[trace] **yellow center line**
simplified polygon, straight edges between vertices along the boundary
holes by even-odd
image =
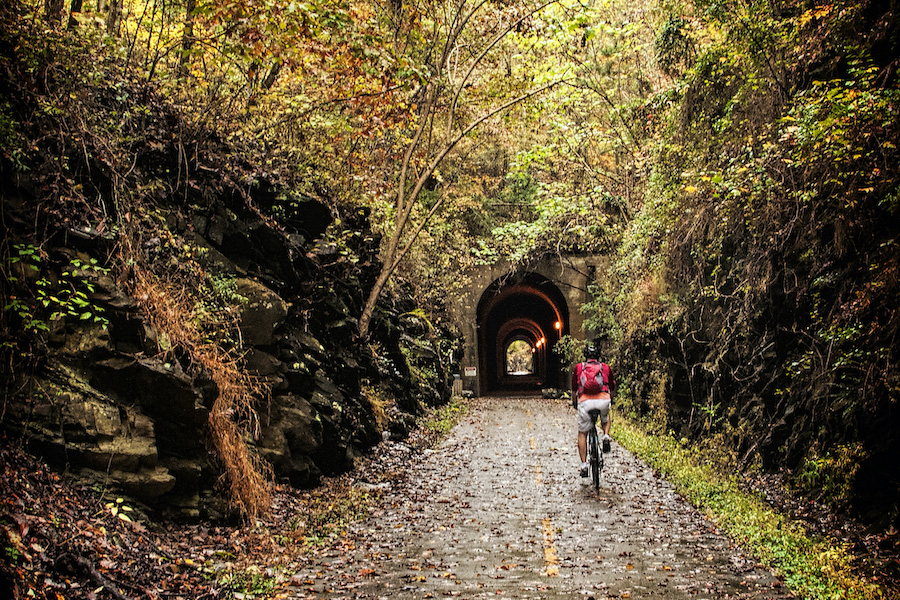
[[[536,485],[542,485],[543,482],[542,477],[542,470],[541,465],[533,465],[534,477]]]
[[[536,448],[536,441],[534,437],[531,437],[530,440],[530,448],[533,450],[537,449]]]
[[[557,577],[559,574],[558,557],[554,542],[554,532],[552,522],[550,518],[544,518],[542,524],[544,539],[544,547],[545,575],[549,577]]]

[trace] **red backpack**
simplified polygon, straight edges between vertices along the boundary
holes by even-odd
[[[579,394],[597,394],[603,392],[605,383],[602,372],[602,363],[593,360],[581,363],[581,371],[579,381]]]

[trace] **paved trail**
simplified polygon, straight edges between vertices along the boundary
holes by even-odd
[[[756,565],[672,490],[672,486],[614,442],[607,460],[598,494],[578,476],[574,445],[574,413],[565,402],[535,398],[483,398],[472,401],[468,414],[440,446],[422,456],[412,468],[408,482],[387,493],[382,507],[369,519],[358,523],[339,549],[307,566],[293,578],[295,598],[483,598],[488,597],[551,598],[778,599],[792,597],[772,574]]]

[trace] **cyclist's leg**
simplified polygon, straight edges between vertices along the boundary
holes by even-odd
[[[608,397],[604,399],[597,400],[595,409],[599,411],[599,417],[602,427],[603,434],[607,436],[610,425],[610,412],[611,402]]]
[[[592,424],[591,419],[586,409],[585,402],[578,405],[576,422],[578,433],[577,443],[579,454],[582,464],[587,460],[586,450],[587,448],[587,435],[591,428]]]
[[[608,397],[604,399],[596,401],[598,405],[597,408],[600,413],[601,428],[602,434],[601,439],[604,452],[610,452],[609,432],[611,424],[611,415],[610,413],[611,401]]]

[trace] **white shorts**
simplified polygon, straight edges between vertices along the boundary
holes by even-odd
[[[598,410],[600,413],[600,418],[601,424],[605,425],[609,419],[609,413],[611,402],[609,397],[604,399],[592,399],[580,401],[578,405],[577,414],[577,427],[579,432],[586,433],[590,431],[592,424],[592,420],[589,414],[590,410]]]

